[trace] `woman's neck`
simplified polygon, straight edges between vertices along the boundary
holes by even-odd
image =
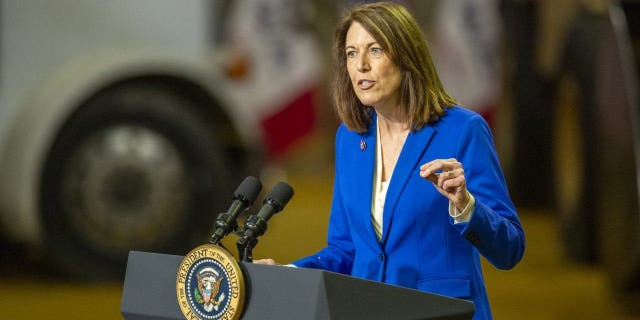
[[[382,167],[380,179],[384,182],[390,180],[392,174],[399,156],[409,132],[408,125],[404,122],[397,119],[392,119],[379,115],[377,120],[378,126],[381,159],[382,161]]]
[[[408,131],[408,124],[405,122],[398,116],[391,115],[391,116],[379,113],[378,114],[378,125],[380,128],[380,134],[384,136],[393,138],[405,136]]]

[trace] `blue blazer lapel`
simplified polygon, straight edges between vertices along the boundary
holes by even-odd
[[[349,135],[349,140],[343,148],[349,167],[346,167],[343,173],[350,185],[348,188],[350,194],[348,196],[357,200],[352,203],[356,206],[354,212],[358,214],[353,217],[357,228],[364,231],[364,236],[369,239],[368,243],[374,244],[378,244],[379,242],[375,233],[371,219],[371,213],[373,178],[375,168],[376,126],[375,114],[372,122],[367,132],[360,134]]]
[[[393,172],[386,196],[383,214],[383,227],[382,244],[386,243],[393,220],[393,216],[396,212],[398,200],[411,176],[418,173],[419,160],[421,159],[429,144],[433,136],[437,132],[431,126],[427,125],[420,130],[415,132],[410,132],[402,149]]]

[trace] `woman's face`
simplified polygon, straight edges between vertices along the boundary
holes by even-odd
[[[402,76],[399,69],[370,33],[365,30],[358,22],[353,22],[348,31],[346,37],[346,50],[347,69],[353,88],[358,98],[363,105],[375,107],[378,111],[385,110],[392,111],[399,105],[399,90]]]

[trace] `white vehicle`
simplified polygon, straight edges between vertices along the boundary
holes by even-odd
[[[0,175],[0,226],[5,237],[45,249],[51,259],[74,274],[90,276],[111,276],[122,273],[127,251],[134,250],[181,253],[195,243],[205,240],[216,214],[227,207],[234,188],[246,173],[245,158],[255,151],[246,132],[251,128],[240,128],[240,118],[225,101],[224,90],[213,61],[214,39],[218,27],[215,17],[223,1],[121,0],[97,1],[2,0],[0,4]]]

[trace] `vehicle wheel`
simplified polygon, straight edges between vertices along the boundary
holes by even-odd
[[[167,86],[151,82],[132,82],[119,84],[104,90],[86,101],[64,125],[55,140],[46,160],[41,187],[41,205],[48,249],[54,263],[73,275],[90,278],[105,278],[122,277],[127,255],[130,250],[183,254],[194,244],[206,242],[215,217],[231,195],[229,169],[212,127],[198,111],[198,104]]]

